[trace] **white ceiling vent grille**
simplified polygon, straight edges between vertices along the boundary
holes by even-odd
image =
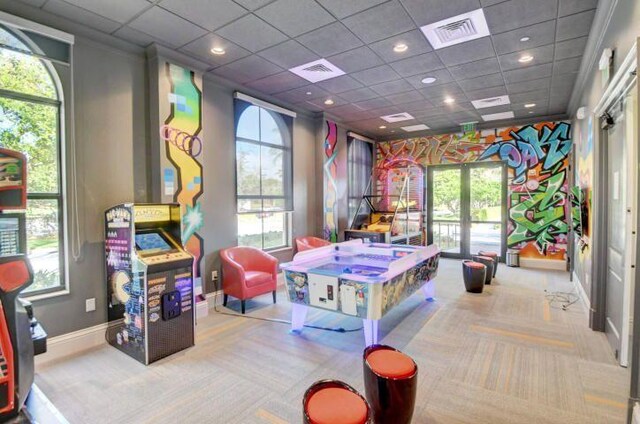
[[[417,124],[419,125],[415,125],[402,127],[400,128],[407,132],[412,132],[424,130],[428,130],[430,129],[427,125],[423,124]]]
[[[389,123],[400,122],[409,120],[413,120],[414,118],[413,116],[406,112],[402,112],[404,113],[391,114],[393,115],[380,116],[382,117],[380,118]]]
[[[472,101],[473,106],[477,109],[492,107],[497,106],[510,104],[510,100],[508,95],[500,96],[482,99]]]
[[[346,73],[326,59],[320,59],[315,61],[308,63],[289,69],[289,71],[313,83],[326,80],[340,76]]]
[[[511,119],[515,117],[514,112],[510,111],[506,112],[504,112],[491,114],[487,115],[482,115],[482,119],[485,121],[493,121],[498,120]]]
[[[489,30],[482,8],[463,14],[459,15],[421,27],[422,31],[427,38],[434,49],[438,49],[465,42],[490,35]]]

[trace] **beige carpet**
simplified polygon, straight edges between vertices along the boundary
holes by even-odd
[[[419,365],[419,387],[414,423],[621,423],[625,421],[629,371],[616,365],[604,335],[588,330],[585,306],[580,302],[563,311],[547,303],[544,290],[572,290],[567,273],[508,268],[501,264],[496,281],[481,296],[464,292],[459,261],[442,260],[437,281],[437,302],[425,302],[417,293],[381,320],[381,342],[395,346],[412,356]],[[363,391],[361,357],[364,341],[362,331],[341,334],[306,328],[302,335],[290,335],[286,325],[220,315],[212,312],[198,324],[196,347],[145,367],[108,345],[38,369],[37,384],[71,423],[301,423],[301,395],[315,380],[338,377]],[[289,319],[289,306],[280,290],[277,305],[271,305],[271,294],[247,303],[247,315]],[[307,323],[331,327],[358,328],[362,321],[312,309]],[[239,310],[239,303],[231,301],[227,310]]]

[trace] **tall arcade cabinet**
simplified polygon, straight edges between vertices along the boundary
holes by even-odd
[[[146,365],[194,345],[195,337],[195,307],[193,277],[194,257],[185,250],[181,230],[181,212],[179,204],[128,204],[116,205],[105,212],[105,248],[109,325],[107,331],[107,342]]]

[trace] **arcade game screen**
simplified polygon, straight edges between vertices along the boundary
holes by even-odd
[[[157,232],[149,232],[147,233],[136,233],[135,238],[136,248],[141,251],[145,253],[152,253],[170,251],[174,249],[161,234]]]

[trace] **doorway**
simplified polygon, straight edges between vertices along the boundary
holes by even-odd
[[[435,243],[440,247],[443,257],[465,259],[482,250],[497,251],[503,259],[506,255],[507,173],[506,164],[499,162],[482,162],[462,164],[429,166],[427,172],[427,229],[428,243]]]

